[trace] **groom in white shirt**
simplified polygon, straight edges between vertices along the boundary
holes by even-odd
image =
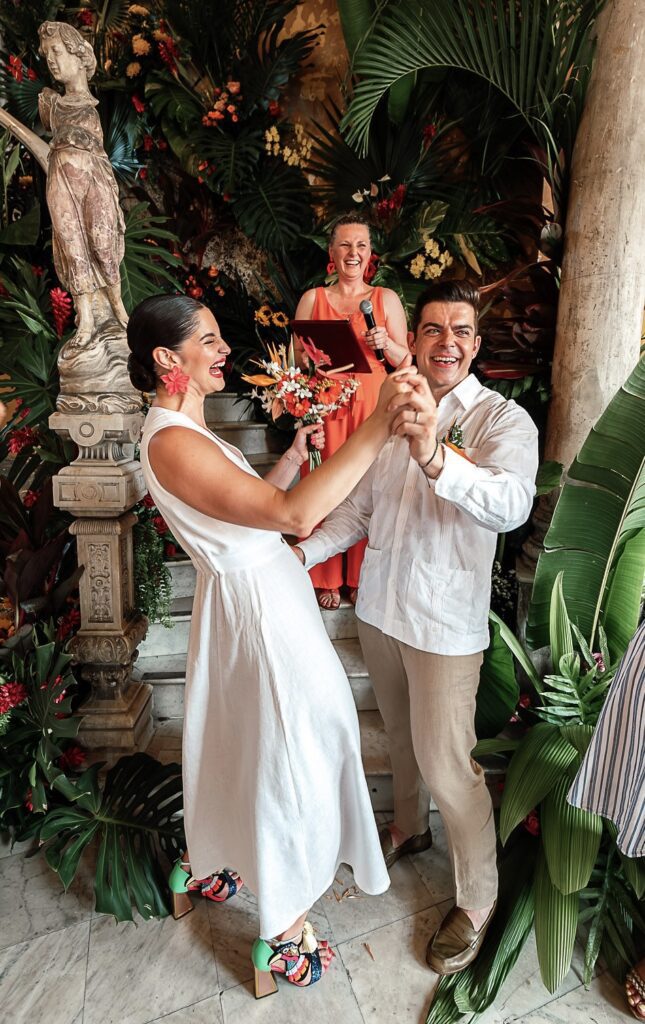
[[[467,282],[453,281],[430,286],[418,299],[409,340],[420,374],[414,393],[394,423],[393,436],[352,493],[296,551],[308,568],[368,537],[356,608],[361,644],[389,740],[394,789],[394,821],[381,831],[381,844],[388,867],[402,855],[427,849],[433,840],[428,826],[429,792],[442,816],[448,839],[456,888],[456,903],[428,946],[427,963],[440,974],[453,974],[474,960],[495,910],[497,890],[496,843],[492,807],[482,770],[469,756],[475,744],[474,713],[481,661],[489,641],[488,626],[492,566],[498,535],[524,524],[531,511],[538,460],[537,430],[525,410],[483,386],[468,372],[482,340],[477,333],[478,291]]]

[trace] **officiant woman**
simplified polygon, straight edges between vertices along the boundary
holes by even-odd
[[[322,452],[323,461],[331,457],[375,408],[380,388],[386,373],[386,364],[397,366],[408,352],[406,316],[397,294],[391,289],[371,286],[368,280],[373,270],[370,229],[368,222],[359,216],[349,213],[336,221],[329,239],[329,273],[337,273],[337,281],[328,286],[307,290],[301,298],[294,318],[298,320],[348,320],[370,364],[372,372],[352,375],[361,383],[348,407],[336,411],[324,419],[325,446]],[[329,609],[340,606],[340,586],[347,585],[350,599],[355,605],[361,565],[366,542],[362,541],[346,551],[311,569],[310,574],[321,607]],[[368,330],[359,305],[365,298],[371,301],[376,326]],[[306,355],[296,340],[296,358],[304,369],[307,364]],[[301,479],[310,472],[306,463],[301,468]]]

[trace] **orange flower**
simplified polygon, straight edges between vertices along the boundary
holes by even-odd
[[[447,440],[443,442],[445,446],[449,448],[457,454],[465,459],[473,464],[473,460],[466,454],[464,450],[451,442]]]
[[[317,397],[319,402],[325,406],[334,404],[340,396],[342,391],[342,386],[339,381],[326,378],[321,380],[317,390]]]
[[[311,408],[311,402],[306,398],[301,400],[297,398],[294,395],[290,394],[285,396],[284,401],[288,412],[297,419],[304,417]]]

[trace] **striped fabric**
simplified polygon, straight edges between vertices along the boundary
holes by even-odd
[[[613,821],[618,829],[617,845],[623,854],[632,858],[645,856],[645,620],[639,628],[626,651],[613,682],[589,747],[567,799],[573,805],[599,814]]]

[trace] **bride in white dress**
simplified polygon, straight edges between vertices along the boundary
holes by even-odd
[[[327,636],[308,574],[280,534],[306,535],[352,490],[387,440],[395,408],[405,403],[414,371],[407,360],[384,382],[376,410],[331,459],[293,488],[286,491],[306,453],[306,430],[299,431],[294,443],[262,481],[240,452],[207,429],[203,406],[206,395],[224,389],[223,366],[230,351],[210,310],[186,296],[158,296],[139,303],[128,321],[129,371],[135,387],[157,394],[145,421],[140,458],[150,494],[198,572],[187,662],[183,743],[184,816],[188,850],[170,877],[175,917],[189,910],[191,890],[223,902],[245,884],[257,895],[261,937],[253,947],[257,997],[275,990],[274,974],[282,973],[294,984],[310,985],[325,972],[334,954],[325,942],[317,943],[305,918],[308,909],[332,883],[340,863],[351,865],[358,886],[369,894],[383,893],[389,885],[361,761],[357,714],[346,675]]]

